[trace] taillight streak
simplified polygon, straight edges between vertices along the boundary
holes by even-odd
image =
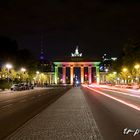
[[[127,103],[127,102],[112,96],[105,93],[97,90],[90,87],[84,86],[85,87],[100,94],[110,98],[119,102],[132,108],[136,110],[140,111],[140,107],[137,106],[130,103]]]

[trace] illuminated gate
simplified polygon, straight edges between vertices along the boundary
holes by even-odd
[[[92,61],[90,62],[82,61],[82,59],[79,59],[82,57],[82,53],[79,53],[78,51],[78,47],[77,47],[74,54],[72,52],[71,57],[71,61],[54,62],[55,66],[55,84],[59,83],[58,82],[58,67],[62,67],[62,83],[65,84],[66,82],[66,68],[69,67],[70,69],[70,84],[73,84],[74,74],[74,68],[76,67],[80,67],[80,75],[81,83],[84,83],[84,67],[88,67],[88,81],[90,85],[92,82],[93,77],[92,76],[92,67],[95,67],[96,69],[96,83],[99,84],[100,79],[99,70],[99,66],[100,62],[92,62]]]

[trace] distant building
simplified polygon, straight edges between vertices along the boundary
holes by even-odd
[[[101,79],[100,78],[101,81],[99,82],[104,83],[106,82],[106,74],[110,71],[112,70],[112,62],[116,61],[117,59],[117,57],[113,57],[109,56],[111,57],[107,56],[107,54],[105,54],[102,56],[102,60],[99,67]]]
[[[107,54],[105,54],[102,56],[102,60],[100,64],[100,72],[107,72],[111,70],[112,70],[112,62],[116,61],[117,59],[117,57],[108,57]]]
[[[40,73],[44,73],[46,77],[46,83],[44,84],[50,84],[48,85],[53,84],[54,84],[54,66],[53,62],[50,62],[49,59],[48,61],[46,56],[43,49],[42,48],[39,56],[39,58],[38,69]]]

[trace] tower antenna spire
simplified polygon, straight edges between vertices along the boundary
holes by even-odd
[[[43,34],[41,34],[41,52],[45,51],[44,50],[43,43]]]

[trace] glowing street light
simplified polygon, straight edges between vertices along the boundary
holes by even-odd
[[[138,65],[137,63],[134,67],[135,69],[139,69],[140,67],[139,63]]]
[[[105,72],[108,72],[108,69],[106,67]]]
[[[9,81],[9,71],[12,67],[12,65],[8,63],[4,66],[7,68],[8,72],[8,83]]]
[[[36,74],[39,74],[41,72],[37,71],[36,70]]]
[[[127,68],[123,68],[123,72],[127,72]]]
[[[113,72],[114,75],[118,74],[116,73],[118,72]]]
[[[8,70],[9,71],[12,67],[12,65],[11,64],[7,64],[5,65]]]
[[[21,68],[21,71],[24,72],[27,70],[25,68]]]

